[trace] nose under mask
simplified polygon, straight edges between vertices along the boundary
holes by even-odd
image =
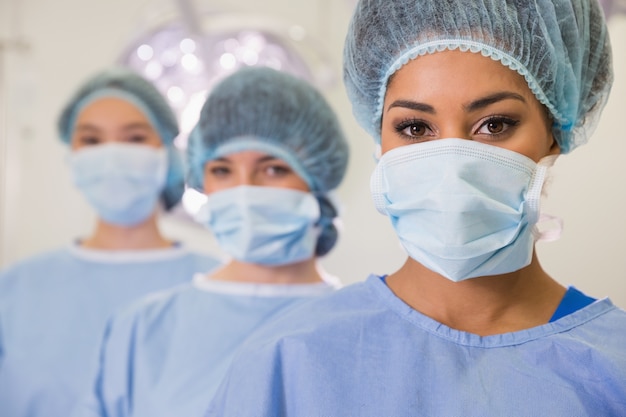
[[[165,185],[168,165],[166,150],[162,148],[154,148],[144,145],[112,143],[92,146],[73,152],[68,159],[74,183],[97,213],[101,219],[109,223],[122,226],[132,226],[145,220],[154,212],[159,196]]]
[[[239,261],[268,265],[285,265],[308,259],[313,257],[319,233],[317,223],[320,218],[320,207],[314,195],[308,192],[282,188],[259,186],[238,186],[210,194],[206,202],[196,216],[196,220],[210,229],[216,238],[221,249]]]
[[[519,153],[473,141],[453,138],[403,146],[389,151],[381,157],[371,179],[371,191],[374,203],[379,212],[388,216],[402,244],[409,256],[430,269],[453,281],[512,272],[521,269],[530,263],[537,232],[535,228],[539,218],[541,192],[547,171],[557,156],[547,156],[538,163]]]

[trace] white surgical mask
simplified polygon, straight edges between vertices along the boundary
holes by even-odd
[[[286,265],[311,258],[314,253],[319,232],[315,225],[320,217],[319,204],[313,194],[297,190],[262,186],[238,186],[210,194],[206,202],[195,216],[197,221],[211,229],[221,249],[239,261],[268,265]]]
[[[131,226],[146,220],[154,211],[160,194],[165,184],[167,172],[167,154],[165,148],[154,148],[146,145],[110,143],[91,146],[72,152],[68,159],[74,183],[83,194],[102,220],[120,226]]]
[[[376,208],[382,213],[388,215],[402,244],[409,256],[430,269],[454,281],[476,277],[508,273],[521,269],[530,263],[535,239],[533,230],[539,218],[540,195],[547,171],[557,156],[544,157],[538,164],[524,155],[498,147],[464,139],[440,139],[428,142],[404,146],[390,150],[381,157],[371,179],[371,190]]]

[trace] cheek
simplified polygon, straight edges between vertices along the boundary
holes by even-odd
[[[302,180],[299,176],[295,175],[291,175],[284,178],[272,185],[275,186],[302,191],[309,192],[309,188],[305,181]]]
[[[399,146],[400,146],[393,141],[389,139],[385,139],[384,137],[381,137],[381,155]]]
[[[527,156],[537,162],[546,156],[559,152],[559,148],[554,137],[552,130],[552,120],[549,115],[548,110],[538,103],[532,110],[531,122],[527,124],[529,128],[525,132],[526,142],[519,145],[519,152]]]
[[[536,129],[532,129],[526,136],[526,141],[518,145],[518,149],[512,149],[527,156],[537,162],[546,156],[559,152],[559,148],[553,135],[551,128],[539,125],[538,124]]]
[[[206,195],[229,188],[233,187],[232,186],[218,182],[213,181],[205,179],[204,184],[203,190]]]
[[[234,186],[228,181],[224,178],[220,178],[214,175],[209,172],[205,172],[203,180],[203,192],[208,195],[208,194],[228,188]]]
[[[383,116],[381,123],[381,134],[380,132],[381,140],[381,154],[383,154],[389,150],[399,146],[397,143],[397,139],[394,134],[394,130],[386,121]]]
[[[309,188],[306,183],[300,180],[299,181],[294,183],[290,188],[301,191],[309,192]]]
[[[548,134],[535,130],[525,135],[520,137],[520,140],[507,144],[506,149],[519,153],[531,159],[536,162],[538,162],[544,157],[553,153],[554,147],[551,145],[556,142],[553,139],[551,134]]]
[[[213,192],[214,190],[211,183],[205,178],[203,182],[204,182],[203,187],[203,193],[208,195],[209,194]]]
[[[381,131],[381,155],[392,149],[409,144],[409,142],[400,137],[393,126],[385,125],[383,124]]]
[[[147,145],[153,148],[158,149],[162,148],[165,146],[160,142],[156,142],[152,143],[147,143]]]
[[[163,141],[159,135],[152,135],[147,142],[147,144],[155,148],[160,148],[164,147]]]

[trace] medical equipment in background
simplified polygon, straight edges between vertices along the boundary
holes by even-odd
[[[161,19],[131,41],[119,57],[120,63],[137,71],[152,81],[168,99],[178,116],[182,133],[188,133],[196,122],[201,105],[212,86],[224,77],[244,66],[266,66],[287,72],[304,79],[323,89],[333,86],[338,78],[327,53],[317,40],[313,39],[302,26],[281,22],[269,17],[217,11],[197,11],[190,0],[174,0],[178,13]],[[179,136],[177,145],[185,148],[186,134]]]
[[[338,79],[327,52],[318,41],[309,35],[304,27],[294,24],[288,24],[265,16],[197,10],[191,0],[175,0],[176,14],[160,18],[131,41],[119,57],[119,63],[133,69],[152,81],[167,98],[179,119],[181,133],[175,143],[180,149],[185,149],[188,135],[198,118],[201,107],[208,93],[214,85],[224,77],[245,66],[265,66],[286,72],[310,82],[323,90],[335,85]],[[183,197],[183,207],[192,216],[205,201],[205,196],[189,188]]]
[[[600,3],[604,11],[607,20],[610,20],[611,18],[621,14],[626,16],[626,0],[599,0],[599,4]]]

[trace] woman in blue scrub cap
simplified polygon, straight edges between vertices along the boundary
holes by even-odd
[[[184,188],[184,170],[172,144],[179,131],[173,112],[153,85],[135,73],[122,69],[108,69],[87,80],[69,100],[60,117],[58,126],[61,139],[72,148],[69,160],[73,180],[97,214],[96,226],[90,234],[65,248],[36,256],[10,267],[0,275],[0,414],[4,417],[67,416],[97,370],[98,348],[108,318],[115,310],[148,293],[190,281],[193,274],[215,268],[219,264],[213,258],[192,253],[162,235],[157,224],[159,210],[172,208],[180,201]]]
[[[212,403],[207,416],[497,416],[624,416],[626,411],[626,314],[607,299],[596,300],[572,287],[566,288],[541,269],[533,244],[544,235],[535,227],[540,219],[539,202],[546,173],[558,155],[570,152],[588,140],[606,101],[612,81],[611,50],[602,11],[595,0],[481,1],[449,0],[363,0],[358,3],[348,31],[344,52],[344,81],[357,119],[380,146],[381,155],[370,182],[375,207],[388,217],[408,255],[405,265],[389,275],[374,277],[293,311],[256,334],[241,350]]]
[[[92,392],[73,416],[202,416],[229,365],[235,350],[252,331],[295,304],[333,291],[339,282],[321,269],[318,259],[333,248],[337,240],[337,206],[328,194],[342,182],[348,162],[348,146],[335,114],[319,92],[307,83],[285,73],[267,68],[247,68],[227,77],[213,89],[202,109],[199,121],[188,140],[189,184],[209,197],[197,218],[212,231],[219,245],[231,258],[225,266],[207,275],[198,273],[193,283],[141,301],[113,318],[103,344],[100,372],[93,384]]]

